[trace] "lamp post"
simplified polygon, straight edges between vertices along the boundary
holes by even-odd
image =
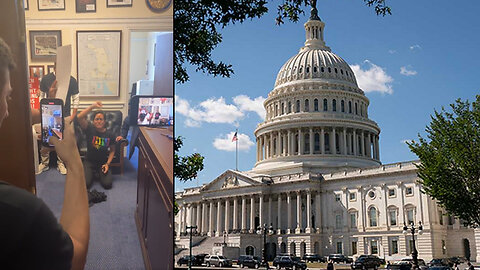
[[[403,233],[405,234],[409,233],[408,232],[409,229],[412,235],[412,241],[413,245],[412,249],[413,249],[412,253],[412,257],[413,261],[412,269],[418,269],[418,252],[416,248],[415,241],[415,233],[417,229],[419,236],[420,235],[423,233],[423,227],[420,220],[418,227],[419,228],[416,228],[413,222],[413,220],[410,224],[410,227],[407,226],[404,221]]]
[[[188,269],[191,270],[192,268],[192,237],[193,231],[197,229],[197,226],[186,226],[187,233],[188,231],[190,236],[189,251],[189,260]]]
[[[267,229],[267,225],[265,224],[262,225],[264,226],[259,226],[257,229],[257,234],[263,234],[263,245],[262,254],[263,262],[266,267],[266,269],[269,269],[269,265],[267,261],[266,254],[266,238],[267,234],[269,235],[273,234],[273,228],[272,223]]]

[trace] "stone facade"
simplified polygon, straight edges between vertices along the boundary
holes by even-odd
[[[415,161],[383,165],[380,161],[379,141],[380,129],[374,121],[368,118],[369,101],[357,84],[353,72],[344,60],[330,51],[323,40],[324,23],[314,16],[305,24],[306,34],[305,46],[280,69],[274,88],[265,100],[266,120],[255,129],[257,161],[253,170],[243,172],[228,170],[208,184],[199,187],[186,189],[175,196],[181,210],[176,217],[175,228],[177,240],[187,237],[185,231],[186,226],[196,225],[198,235],[209,237],[223,236],[227,246],[239,248],[241,254],[252,253],[259,256],[263,247],[263,237],[258,230],[259,226],[265,224],[269,229],[266,236],[267,255],[272,259],[277,253],[288,253],[300,256],[306,253],[328,254],[337,253],[353,256],[364,254],[375,254],[388,259],[403,258],[411,253],[411,235],[402,234],[404,223],[423,224],[423,234],[416,237],[420,259],[428,260],[441,257],[464,256],[469,252],[472,260],[480,260],[480,232],[462,226],[459,220],[446,216],[432,198],[422,193],[422,187],[418,182]]]

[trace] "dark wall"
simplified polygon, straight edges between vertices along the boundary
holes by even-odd
[[[0,130],[0,179],[35,193],[35,180],[33,152],[32,131],[30,116],[30,108],[28,84],[25,23],[25,19],[23,5],[23,0],[10,0],[6,1],[1,1],[0,16],[2,22],[0,25],[0,35],[10,47],[14,55],[18,67],[11,74],[11,85],[14,90],[11,96],[13,98],[9,102],[9,117],[4,120]]]

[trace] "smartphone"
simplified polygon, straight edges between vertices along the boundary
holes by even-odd
[[[60,99],[45,99],[40,100],[41,114],[41,135],[42,145],[47,146],[54,146],[48,142],[50,136],[54,136],[61,140],[63,137],[64,126],[63,109],[63,101]]]

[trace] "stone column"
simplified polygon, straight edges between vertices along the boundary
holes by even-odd
[[[377,134],[376,139],[376,154],[377,160],[380,160],[379,147],[379,138]]]
[[[287,138],[284,133],[282,137],[283,143],[282,151],[283,156],[287,156],[288,150],[288,146],[287,142],[288,138]]]
[[[287,156],[288,156],[292,155],[293,151],[292,150],[292,136],[291,131],[289,128],[287,131]]]
[[[255,231],[255,199],[253,195],[251,195],[251,200],[250,198],[251,204],[250,222],[250,233],[254,233]]]
[[[342,153],[343,155],[347,155],[347,140],[346,131],[347,133],[345,126],[343,129],[343,149]]]
[[[281,193],[279,193],[277,199],[277,234],[281,234],[282,225],[281,224],[282,213],[281,208],[282,199],[281,197]]]
[[[303,140],[302,136],[303,138],[302,132],[300,127],[298,130],[298,155],[302,155],[303,153]]]
[[[202,204],[202,229],[201,233],[203,234],[207,233],[207,206],[205,201],[203,201]]]
[[[399,196],[401,199],[401,205],[399,208],[399,215],[401,218],[401,220],[402,224],[407,222],[406,221],[404,210],[405,203],[404,202],[404,198],[403,183],[401,182],[397,182],[398,189],[397,196]],[[436,211],[435,211],[435,212],[439,213]]]
[[[307,190],[306,201],[306,208],[307,214],[306,219],[307,217],[306,224],[306,233],[311,233],[311,191],[309,190]]]
[[[272,131],[270,134],[269,132],[269,146],[270,144],[269,151],[269,157],[272,158],[275,156],[275,151],[273,133]]]
[[[361,140],[362,156],[365,156],[366,154],[365,147],[365,143],[364,132],[362,129],[361,134]]]
[[[302,218],[301,201],[301,192],[299,191],[297,191],[297,224],[296,228],[295,233],[300,233],[303,226],[302,225]]]
[[[218,200],[217,205],[217,229],[215,235],[217,237],[222,235],[222,231],[221,224],[222,224],[221,219],[221,200]]]
[[[263,201],[264,197],[263,194],[260,194],[259,199],[259,225],[262,226],[263,226],[264,222],[264,214],[263,216],[264,210],[264,206]]]
[[[316,232],[319,233],[320,233],[321,223],[322,222],[321,215],[321,201],[320,192],[317,191],[316,195],[315,196],[315,222]]]
[[[476,253],[476,262],[479,262],[480,260],[480,228],[476,228],[478,229],[474,229],[475,248],[477,252]],[[472,255],[472,260],[474,259]]]
[[[242,217],[241,228],[242,232],[245,232],[247,228],[246,229],[247,219],[246,202],[246,197],[244,196],[242,196]]]
[[[382,212],[386,214],[383,215],[383,222],[387,228],[388,226],[389,228],[388,219],[388,189],[387,187],[384,183],[380,185],[383,192],[383,195],[382,195],[384,203],[383,208],[385,208],[380,210],[380,217]]]
[[[287,227],[287,234],[290,234],[292,231],[292,226],[291,222],[292,218],[291,203],[291,194],[289,193],[287,193]]]
[[[202,225],[201,210],[202,210],[200,202],[197,205],[197,216],[196,220],[197,232],[201,233],[202,231]]]
[[[180,237],[183,227],[183,206],[179,207],[179,218],[177,234],[177,238]]]
[[[364,216],[366,215],[364,207],[364,203],[365,201],[363,189],[362,187],[357,187],[359,199],[360,201],[360,208],[358,212],[358,221],[357,225],[359,229],[359,231],[365,231],[365,223]],[[360,242],[359,243],[361,246]]]
[[[260,160],[264,160],[264,136],[262,135],[259,136],[260,140]]]
[[[225,226],[224,230],[228,233],[230,228],[229,229],[230,225],[229,223],[230,219],[230,204],[229,199],[226,199],[225,202]]]
[[[187,226],[192,226],[192,205],[190,204],[188,204],[187,209],[187,223],[186,221]]]
[[[272,223],[272,194],[269,194],[268,207],[268,224],[266,225],[270,226]]]
[[[415,184],[416,189],[414,194],[417,198],[418,202],[417,205],[418,209],[417,214],[417,220],[421,221],[423,225],[424,223],[425,225],[424,219],[424,215],[422,197],[422,193],[420,190],[420,186],[419,184]]]
[[[233,206],[233,229],[234,231],[238,230],[238,198],[236,197],[234,197]]]
[[[280,131],[278,131],[277,136],[277,156],[281,156],[282,152],[283,152],[281,148],[281,135]]]
[[[213,236],[213,222],[214,218],[213,213],[213,208],[214,206],[213,201],[210,201],[209,206],[209,231],[207,235],[209,236]]]
[[[358,142],[355,129],[353,131],[353,147],[354,155],[357,156],[357,142]]]
[[[309,154],[312,155],[314,154],[314,139],[313,130],[310,126],[309,133]]]
[[[322,155],[325,154],[325,136],[324,129],[322,126],[321,130],[320,139],[320,143],[321,153]]]
[[[331,141],[332,143],[331,148],[332,150],[331,149],[332,154],[337,154],[336,143],[336,132],[335,127],[332,127],[332,135]]]

